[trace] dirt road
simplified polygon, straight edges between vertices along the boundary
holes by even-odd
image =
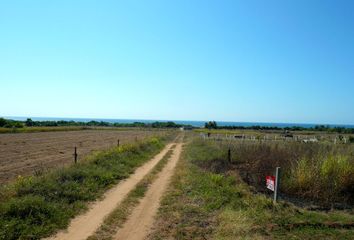
[[[93,151],[106,149],[116,145],[119,138],[121,144],[134,141],[136,136],[139,140],[144,137],[163,133],[158,131],[132,130],[84,130],[82,131],[54,132],[24,133],[10,134],[0,134],[0,184],[10,181],[20,175],[29,175],[39,170],[59,166],[73,162],[73,150],[76,145],[78,148],[79,160]]]
[[[163,157],[168,151],[171,148],[172,144],[168,144],[163,150],[152,159],[139,168],[127,179],[122,181],[116,186],[106,193],[102,201],[97,202],[92,205],[87,213],[83,215],[76,217],[71,223],[69,227],[66,231],[62,231],[52,237],[47,239],[54,240],[83,240],[91,235],[99,228],[103,221],[106,216],[115,209],[118,205],[144,176],[150,172],[153,168]]]
[[[151,228],[154,223],[154,216],[156,215],[158,208],[160,204],[160,200],[162,196],[168,185],[170,179],[173,174],[176,165],[180,156],[182,149],[182,143],[178,143],[175,148],[174,152],[169,161],[163,170],[159,173],[158,177],[152,184],[144,197],[139,204],[134,210],[132,214],[122,228],[118,230],[117,235],[112,239],[119,240],[142,240],[146,238],[150,232]]]

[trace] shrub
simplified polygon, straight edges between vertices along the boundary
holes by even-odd
[[[44,231],[47,232],[52,231],[57,226],[63,227],[67,224],[65,220],[65,213],[69,210],[60,208],[60,205],[46,201],[44,197],[30,195],[19,198],[14,198],[7,202],[1,205],[0,212],[1,217],[0,220],[0,239],[19,239],[25,235],[29,239],[36,239],[37,234]]]
[[[3,119],[5,118],[0,118],[0,127],[4,127],[7,123],[7,120]]]

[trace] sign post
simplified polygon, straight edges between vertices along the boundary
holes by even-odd
[[[276,167],[276,174],[275,179],[276,177],[275,183],[274,198],[274,202],[275,204],[278,199],[279,185],[280,170],[280,167]]]
[[[280,167],[277,167],[275,176],[266,176],[266,187],[270,190],[274,192],[274,196],[273,201],[275,204],[277,200],[278,200],[279,190],[279,185],[280,171]]]
[[[276,181],[274,176],[266,176],[266,187],[270,190],[274,192],[275,188],[275,181]]]

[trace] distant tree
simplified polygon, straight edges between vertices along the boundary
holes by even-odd
[[[0,127],[4,127],[7,123],[7,120],[3,118],[0,118]]]
[[[24,126],[22,122],[14,122],[13,125],[13,127],[18,128],[23,128]]]
[[[205,128],[212,129],[217,129],[218,127],[216,122],[214,121],[210,121],[206,123],[205,124]]]
[[[4,126],[2,127],[9,128],[23,128],[23,123],[18,121],[8,120]]]
[[[25,121],[25,125],[29,127],[34,126],[34,123],[31,118],[27,118],[26,123]]]

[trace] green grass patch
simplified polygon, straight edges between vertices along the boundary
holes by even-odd
[[[128,195],[118,207],[106,218],[101,226],[93,235],[88,238],[88,240],[110,240],[117,232],[117,231],[129,217],[133,210],[139,203],[140,199],[144,197],[149,187],[153,182],[156,178],[158,174],[163,168],[167,163],[171,156],[173,152],[174,145],[165,155],[152,170],[148,175],[144,177]]]
[[[2,188],[0,199],[0,239],[8,240],[15,239],[39,239],[42,237],[48,236],[57,230],[67,227],[71,218],[86,209],[88,202],[93,201],[100,197],[107,189],[121,180],[128,177],[134,170],[160,151],[164,147],[164,142],[158,138],[152,138],[148,140],[134,144],[121,146],[110,150],[99,152],[89,157],[84,161],[61,169],[55,170],[41,176],[20,178],[13,184]]]
[[[225,240],[244,239],[352,239],[354,232],[353,224],[354,218],[353,213],[342,211],[319,212],[305,210],[284,202],[274,205],[271,199],[261,194],[256,194],[251,191],[249,186],[244,183],[236,171],[222,171],[218,173],[211,166],[217,161],[222,161],[224,152],[220,151],[220,145],[209,143],[205,141],[194,141],[187,145],[180,161],[177,166],[177,170],[167,194],[163,198],[159,213],[156,229],[152,235],[152,239],[221,239]]]

